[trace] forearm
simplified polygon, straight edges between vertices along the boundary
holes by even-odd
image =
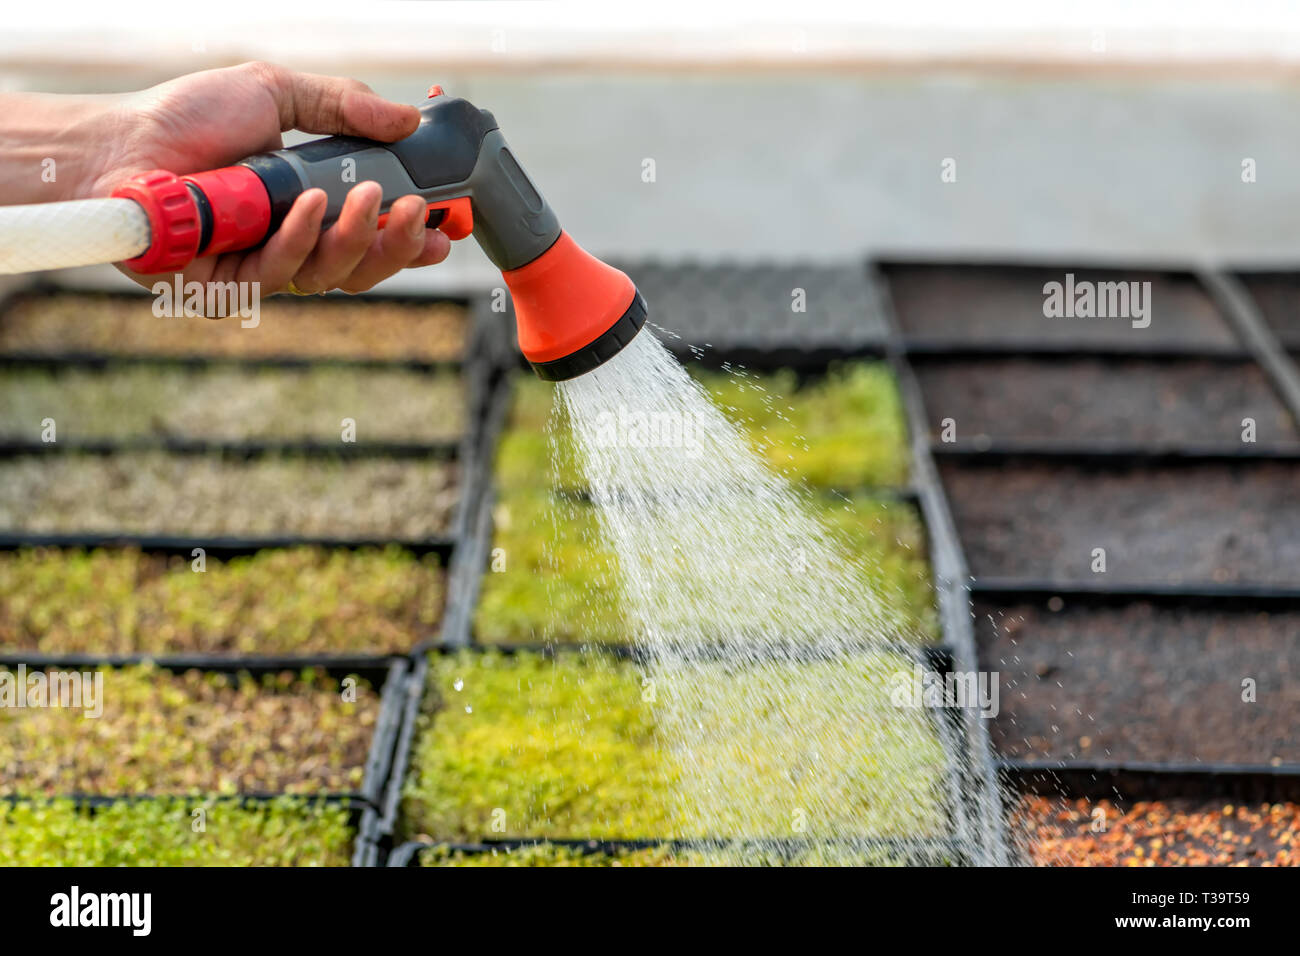
[[[0,114],[4,119],[0,137],[4,161],[0,163],[0,205],[61,201],[89,197],[111,153],[115,150],[120,132],[114,133],[115,119],[122,110],[124,97],[116,95],[63,95],[28,93],[0,93]]]

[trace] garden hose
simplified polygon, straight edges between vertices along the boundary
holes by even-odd
[[[587,253],[560,226],[555,214],[513,156],[492,115],[434,86],[420,108],[420,124],[412,135],[393,144],[340,135],[249,157],[229,167],[181,176],[160,169],[132,177],[114,191],[114,198],[0,208],[0,274],[119,261],[140,274],[174,272],[196,258],[257,247],[276,231],[299,194],[313,187],[324,190],[328,198],[322,229],[336,221],[350,187],[368,179],[382,186],[381,226],[396,199],[417,193],[427,201],[427,224],[456,241],[471,234],[501,273],[514,301],[520,349],[542,379],[565,380],[584,374],[619,353],[645,324],[646,304],[630,278]]]

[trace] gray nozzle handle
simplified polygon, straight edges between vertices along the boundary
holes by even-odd
[[[256,156],[243,162],[259,174],[271,197],[273,220],[268,234],[277,228],[297,195],[309,188],[322,188],[329,198],[323,226],[336,221],[348,191],[358,182],[377,181],[383,189],[382,213],[387,212],[395,200],[410,194],[420,195],[430,204],[468,196],[473,214],[473,234],[489,259],[502,271],[516,269],[536,259],[559,238],[561,231],[557,217],[515,158],[491,114],[459,98],[435,96],[420,105],[421,121],[414,134],[392,145],[357,137],[335,136]]]

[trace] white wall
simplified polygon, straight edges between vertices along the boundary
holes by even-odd
[[[124,89],[186,70],[262,54],[301,68],[353,73],[393,98],[415,100],[432,81],[493,110],[517,152],[570,231],[595,252],[621,257],[846,260],[878,250],[949,255],[1300,263],[1300,45],[1290,27],[1269,33],[1266,19],[1228,11],[1218,14],[1252,29],[1240,34],[1201,21],[1189,47],[1178,32],[1105,33],[1105,50],[1089,54],[1087,18],[1030,39],[996,35],[939,33],[853,24],[837,46],[835,25],[818,18],[798,42],[848,58],[834,70],[819,68],[815,54],[781,58],[772,52],[789,38],[792,20],[733,37],[716,24],[698,35],[680,30],[648,45],[644,30],[550,36],[540,27],[508,27],[511,47],[496,57],[483,52],[502,7],[462,15],[443,35],[436,4],[394,29],[404,14],[385,6],[349,44],[346,22],[314,22],[303,32],[186,31],[174,23],[167,34],[104,33],[94,42],[33,27],[0,37],[0,77],[9,88]],[[460,249],[434,279],[440,283],[479,284],[492,278],[475,249]],[[372,54],[385,22],[393,39],[393,66],[378,66]],[[659,48],[666,62],[630,68],[615,55],[622,47],[642,58]],[[948,156],[957,161],[957,183],[940,182],[940,162]],[[758,36],[769,53],[766,67],[746,61]],[[1241,161],[1249,156],[1257,163],[1258,182],[1241,182]],[[657,182],[641,182],[642,162],[655,160]]]

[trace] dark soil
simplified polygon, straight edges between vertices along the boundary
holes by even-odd
[[[933,435],[938,436],[945,418],[954,420],[956,442],[1009,440],[1068,443],[1102,440],[1148,443],[1155,445],[1190,442],[1242,447],[1242,419],[1253,418],[1257,444],[1294,443],[1300,435],[1257,365],[1236,362],[1067,359],[990,358],[986,359],[914,359]]]
[[[1267,321],[1283,344],[1292,348],[1300,347],[1300,276],[1295,273],[1259,273],[1240,277]]]
[[[922,265],[885,266],[895,311],[905,336],[914,342],[937,341],[977,344],[1010,341],[1049,344],[1078,343],[1082,346],[1148,348],[1154,346],[1236,348],[1237,342],[1211,299],[1193,276],[1186,274],[1088,269]],[[1076,286],[1081,282],[1151,282],[1150,326],[1136,329],[1129,318],[1045,317],[1045,283],[1064,282],[1067,272],[1074,273]]]
[[[1247,584],[1300,587],[1300,465],[1262,462],[1235,465],[1199,464],[1141,469],[1025,464],[1002,466],[947,462],[940,467],[972,574],[1088,584]],[[1106,573],[1092,571],[1095,548],[1105,548]]]
[[[1256,610],[1218,610],[1137,603],[1120,606],[1067,606],[1056,612],[1041,604],[1002,605],[978,602],[974,618],[982,667],[1000,673],[1000,712],[991,725],[995,746],[1002,755],[1015,758],[1129,762],[1212,762],[1261,764],[1300,761],[1300,740],[1293,731],[1300,723],[1300,612],[1268,613]],[[1255,701],[1244,702],[1242,680],[1254,680]]]

